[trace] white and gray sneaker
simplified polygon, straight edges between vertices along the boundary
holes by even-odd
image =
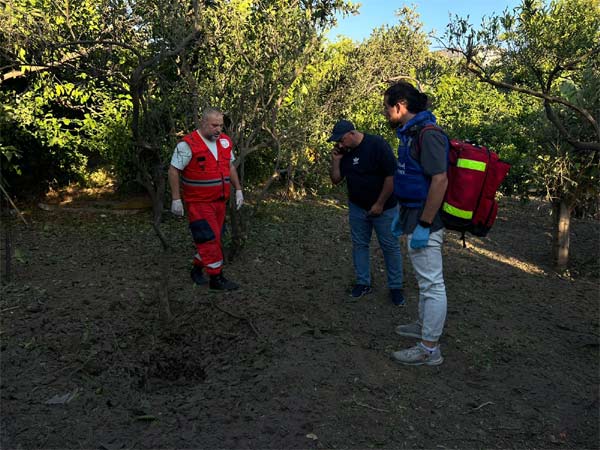
[[[392,352],[391,357],[397,362],[407,365],[425,365],[434,366],[442,364],[444,359],[441,353],[439,345],[432,351],[429,350],[420,343],[413,347],[400,351]]]
[[[401,336],[410,337],[418,339],[421,339],[422,335],[422,328],[420,323],[417,322],[409,324],[403,325],[398,325],[395,329],[396,334]]]

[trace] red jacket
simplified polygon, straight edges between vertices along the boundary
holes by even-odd
[[[232,157],[232,141],[227,135],[221,134],[217,140],[218,161],[217,161],[197,131],[187,134],[183,139],[189,146],[192,152],[192,158],[182,172],[183,195],[185,202],[209,202],[228,199],[230,195],[230,165]]]

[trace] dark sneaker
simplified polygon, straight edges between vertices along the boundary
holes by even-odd
[[[191,271],[191,277],[195,284],[198,285],[203,285],[207,283],[208,281],[204,276],[202,270],[202,268],[198,266],[194,266],[192,270]]]
[[[372,292],[372,288],[369,286],[360,284],[356,284],[352,289],[350,297],[355,299],[369,294]]]
[[[432,351],[427,350],[422,344],[418,344],[408,349],[394,352],[391,355],[396,362],[407,365],[423,365],[436,366],[442,364],[443,360],[439,346],[438,346]]]
[[[410,337],[418,339],[422,339],[422,328],[420,323],[416,322],[410,324],[402,325],[398,325],[395,330],[396,334],[401,336]]]
[[[209,289],[217,291],[222,291],[235,290],[239,288],[239,285],[236,283],[226,279],[221,272],[220,274],[216,275],[211,275],[209,283]]]
[[[394,305],[401,306],[405,306],[406,304],[405,298],[404,298],[403,294],[402,289],[390,289],[390,294],[391,300]]]

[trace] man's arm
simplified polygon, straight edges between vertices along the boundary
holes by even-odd
[[[374,147],[377,151],[381,172],[384,177],[384,182],[378,198],[369,211],[369,215],[377,216],[382,214],[385,204],[394,191],[394,176],[397,166],[397,161],[389,144],[383,138],[379,137],[377,147]]]
[[[439,131],[429,131],[423,137],[423,146],[421,155],[421,159],[425,173],[431,175],[431,181],[427,197],[420,220],[430,224],[432,223],[443,202],[448,182],[447,175],[447,146],[449,145],[447,137]]]
[[[444,172],[432,176],[430,185],[427,197],[423,211],[421,215],[420,220],[430,224],[432,223],[436,214],[439,210],[442,204],[448,183],[447,174],[448,173]]]
[[[372,206],[368,214],[370,215],[377,216],[382,214],[384,206],[386,202],[392,194],[394,189],[393,179],[394,179],[393,175],[385,177],[382,189],[380,194],[376,202]]]
[[[172,196],[171,211],[175,216],[183,216],[184,212],[183,203],[181,199],[180,184],[179,175],[180,177],[180,170],[175,167],[176,166],[171,165],[168,170],[168,178]]]
[[[179,177],[180,173],[179,169],[170,164],[168,171],[168,177],[169,183],[171,190],[172,200],[178,200],[181,198],[180,187],[180,181]]]
[[[332,152],[332,158],[330,172],[330,176],[332,183],[336,185],[340,183],[343,178],[341,174],[340,165],[341,159],[343,158],[343,154],[339,152],[334,148]]]
[[[187,166],[191,159],[192,155],[191,149],[187,143],[182,141],[183,142],[178,143],[173,153],[168,171],[168,179],[171,190],[172,200],[181,200],[180,179],[180,172]]]

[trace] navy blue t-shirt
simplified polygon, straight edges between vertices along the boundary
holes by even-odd
[[[344,155],[340,163],[341,176],[346,178],[349,201],[368,211],[377,200],[382,190],[385,177],[394,175],[397,165],[397,161],[389,144],[380,136],[365,134],[359,145]],[[398,203],[393,193],[385,203],[384,210],[394,207]]]

